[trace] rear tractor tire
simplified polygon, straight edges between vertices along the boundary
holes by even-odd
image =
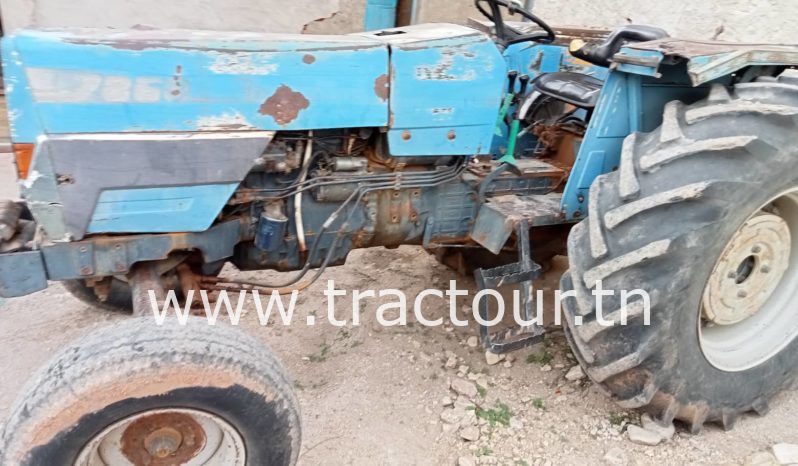
[[[771,79],[729,87],[714,85],[708,98],[690,106],[671,101],[665,108],[662,127],[648,134],[631,134],[624,142],[619,170],[596,178],[589,193],[589,217],[574,228],[569,238],[570,271],[562,278],[562,289],[575,291],[576,297],[565,301],[566,334],[574,352],[593,381],[605,388],[622,407],[644,409],[660,422],[683,421],[696,433],[707,422],[716,422],[728,430],[743,412],[766,413],[770,398],[795,384],[798,366],[798,202],[798,80]],[[626,305],[627,325],[618,325],[621,313],[620,290],[644,289],[650,297],[650,325],[645,325],[643,299],[633,300]],[[598,323],[596,297],[591,293],[600,280],[604,290],[614,290],[616,295],[603,298],[602,316],[616,325],[608,326]]]
[[[297,461],[301,436],[298,404],[284,370],[269,350],[252,337],[231,327],[207,325],[205,319],[189,318],[186,326],[168,320],[160,326],[150,317],[128,319],[95,332],[61,351],[23,390],[0,437],[0,464],[24,466],[74,465],[78,466],[199,464],[213,466],[291,465]]]

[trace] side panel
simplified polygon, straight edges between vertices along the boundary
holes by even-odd
[[[210,226],[235,189],[251,169],[273,136],[275,132],[232,132],[228,133],[141,134],[104,134],[51,136],[39,138],[29,176],[23,183],[23,193],[36,220],[53,239],[80,239],[87,233],[143,233],[204,230]]]
[[[568,220],[577,220],[588,215],[589,189],[594,179],[599,175],[618,169],[624,139],[633,132],[651,132],[662,123],[662,114],[666,103],[673,100],[692,103],[708,95],[708,86],[693,87],[683,66],[661,66],[659,77],[626,73],[615,70],[610,72],[603,88],[563,194],[561,206]]]
[[[131,31],[122,33],[75,30],[71,31],[26,31],[4,39],[5,77],[12,87],[8,92],[15,142],[33,142],[39,134],[165,131],[293,130],[302,129],[388,126],[388,105],[385,89],[378,87],[388,76],[388,49],[382,42],[355,36],[319,36],[219,33],[192,31]]]
[[[390,154],[396,156],[429,156],[486,154],[490,152],[492,137],[507,71],[507,65],[496,45],[488,36],[467,27],[445,24],[430,24],[387,31],[389,35],[375,37],[389,44],[391,51],[390,102],[391,119],[388,137]]]
[[[148,232],[203,231],[210,226],[221,208],[219,201],[224,202],[231,197],[239,183],[216,184],[156,188],[116,189],[102,191],[98,200],[87,229],[87,233],[120,233],[144,231]]]

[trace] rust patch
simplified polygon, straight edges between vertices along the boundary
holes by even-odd
[[[205,445],[206,441],[204,430],[191,416],[182,413],[166,412],[143,417],[136,420],[127,427],[122,437],[122,451],[126,458],[136,465],[165,466],[184,463],[195,457]]]
[[[310,103],[302,93],[294,91],[289,87],[285,85],[281,85],[274,94],[265,100],[259,109],[259,114],[272,116],[277,123],[281,125],[286,125],[295,120],[301,110],[308,108]]]
[[[387,74],[382,74],[375,79],[374,89],[377,96],[384,101],[387,101],[389,94],[389,78]]]
[[[307,64],[311,64],[315,62],[316,60],[315,56],[311,54],[305,54],[302,59],[303,63]]]

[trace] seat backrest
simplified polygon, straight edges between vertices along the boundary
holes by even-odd
[[[616,29],[601,43],[586,43],[579,41],[574,41],[571,46],[570,53],[575,57],[603,67],[609,67],[612,57],[625,45],[634,42],[646,42],[669,37],[669,34],[664,30],[657,27],[642,25],[626,25]]]

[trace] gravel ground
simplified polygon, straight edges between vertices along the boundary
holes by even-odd
[[[772,412],[765,417],[745,416],[730,433],[710,425],[698,436],[689,435],[678,426],[676,436],[657,447],[631,443],[624,431],[628,423],[638,423],[638,414],[615,407],[595,386],[585,380],[567,381],[565,375],[575,364],[560,330],[552,326],[545,342],[509,355],[506,361],[488,367],[483,351],[468,345],[474,329],[445,326],[434,328],[413,325],[383,328],[374,323],[377,300],[363,308],[361,326],[334,327],[321,318],[311,327],[304,324],[307,314],[325,315],[324,282],[318,282],[298,299],[297,324],[286,327],[278,323],[261,328],[254,313],[243,318],[244,329],[262,338],[279,355],[294,379],[303,411],[304,441],[300,464],[455,464],[459,457],[470,457],[482,464],[590,464],[602,462],[617,464],[742,464],[747,456],[779,442],[798,443],[796,392],[786,393],[774,399]],[[6,350],[0,353],[0,364],[5,376],[0,379],[0,420],[4,419],[14,398],[18,396],[26,379],[59,347],[98,326],[126,317],[92,308],[71,297],[60,285],[54,284],[44,292],[0,303],[0,339]],[[325,277],[334,279],[338,288],[357,289],[402,288],[410,299],[427,286],[445,290],[454,275],[418,248],[405,247],[395,250],[374,249],[354,252],[348,265],[330,270]],[[463,394],[458,399],[448,386],[456,379],[483,387],[473,398],[490,420],[451,421],[453,415],[470,403]],[[447,315],[444,304],[431,301],[424,313],[430,318]],[[351,301],[345,297],[337,301],[336,312],[339,317],[351,316]],[[552,288],[562,268],[561,263],[537,285]],[[240,274],[247,277],[270,278],[270,272]],[[460,278],[459,287],[473,289],[473,281]],[[469,428],[476,421],[476,431],[457,427],[460,423]]]

